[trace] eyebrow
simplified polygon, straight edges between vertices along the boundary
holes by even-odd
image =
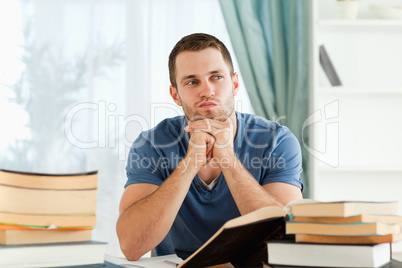
[[[183,83],[185,80],[194,78],[197,76],[195,75],[189,75],[182,77],[182,79],[180,81],[180,83]]]
[[[180,81],[180,83],[183,83],[185,80],[195,78],[198,76],[196,75],[191,74],[193,75],[188,75],[183,77]],[[209,74],[223,73],[223,70],[221,69],[217,69],[219,70],[214,70],[209,72]]]

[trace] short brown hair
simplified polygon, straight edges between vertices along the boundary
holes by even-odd
[[[179,41],[177,43],[170,53],[168,67],[169,65],[169,74],[171,85],[177,89],[176,76],[176,68],[175,63],[177,56],[180,52],[187,51],[199,51],[210,47],[214,47],[220,51],[222,55],[224,60],[228,66],[231,75],[233,75],[234,71],[232,60],[229,52],[225,45],[221,41],[215,37],[211,35],[203,33],[195,33],[184,37]]]

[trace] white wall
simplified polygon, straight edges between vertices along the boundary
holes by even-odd
[[[343,88],[331,87],[329,82],[318,62],[316,62],[315,105],[314,109],[322,109],[326,105],[333,102],[337,102],[337,117],[332,121],[337,124],[339,128],[329,128],[326,124],[317,125],[318,134],[315,138],[315,148],[324,150],[327,144],[338,144],[338,150],[331,152],[333,159],[339,158],[337,165],[332,167],[323,161],[315,159],[316,171],[314,181],[314,198],[321,200],[395,200],[399,201],[399,212],[402,216],[402,125],[401,121],[402,115],[402,24],[387,26],[375,23],[371,26],[355,26],[352,21],[347,25],[320,26],[316,28],[315,36],[316,46],[323,44],[327,51],[343,84]],[[318,0],[318,16],[320,20],[327,19],[339,19],[335,0]],[[361,2],[357,19],[375,19],[367,7],[371,4],[378,4],[386,6],[401,5],[401,1],[374,1],[366,0]]]

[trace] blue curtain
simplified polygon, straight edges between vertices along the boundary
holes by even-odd
[[[296,136],[301,144],[303,156],[303,167],[302,180],[305,185],[304,196],[309,197],[308,164],[308,155],[302,143],[308,143],[308,133],[304,133],[304,142],[302,139],[302,130],[303,122],[308,118],[309,102],[308,94],[309,82],[309,44],[311,28],[309,24],[311,13],[310,0],[220,0],[221,7],[232,43],[250,99],[256,114],[287,126]]]

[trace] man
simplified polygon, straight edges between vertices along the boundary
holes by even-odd
[[[155,255],[176,254],[180,257],[186,258],[203,244],[228,220],[267,206],[283,207],[290,201],[302,198],[301,191],[303,186],[300,179],[301,167],[301,153],[298,141],[288,129],[276,123],[255,116],[234,112],[234,97],[239,89],[238,75],[234,72],[230,55],[223,43],[214,37],[206,34],[192,34],[181,39],[173,49],[169,57],[170,85],[170,94],[177,105],[182,106],[185,116],[166,119],[153,129],[142,133],[134,143],[130,151],[127,167],[128,182],[120,204],[120,216],[117,223],[117,232],[122,250],[128,260],[136,260],[155,247]]]

